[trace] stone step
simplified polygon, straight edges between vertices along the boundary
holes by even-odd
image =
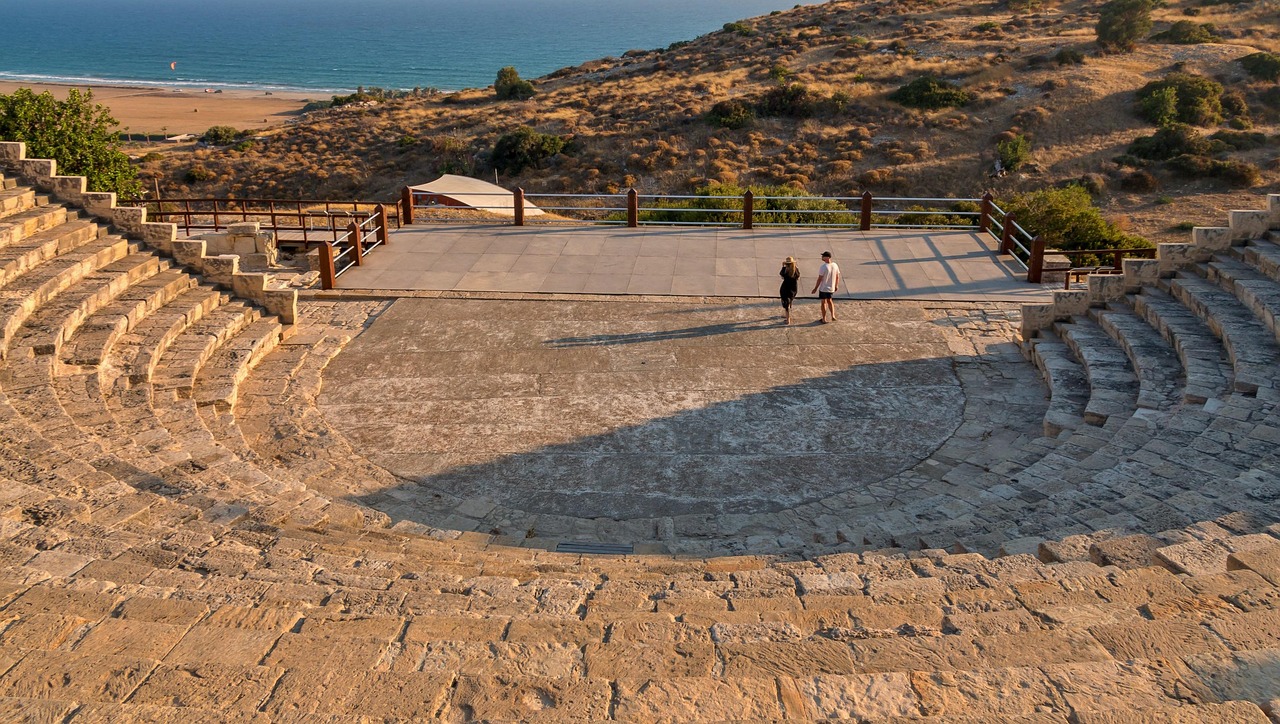
[[[1255,394],[1259,387],[1274,388],[1280,371],[1280,347],[1276,343],[1276,337],[1235,296],[1207,279],[1183,272],[1176,278],[1164,281],[1167,291],[1195,313],[1220,338],[1234,369],[1234,389],[1247,394]]]
[[[99,371],[119,370],[130,385],[146,383],[153,377],[156,366],[174,340],[191,326],[201,321],[211,312],[229,302],[228,294],[206,286],[199,286],[184,292],[143,320],[128,334],[119,339],[108,355],[109,363],[99,366]]]
[[[1243,261],[1273,280],[1280,282],[1280,245],[1272,241],[1258,239],[1249,241],[1247,245],[1235,250]]]
[[[36,192],[29,188],[20,188],[15,187],[0,187],[0,219],[31,209],[36,205]]]
[[[78,366],[95,366],[105,359],[109,350],[120,336],[128,333],[150,314],[165,306],[179,295],[197,286],[197,279],[180,270],[170,269],[160,272],[154,277],[136,284],[122,294],[112,303],[105,306],[86,319],[77,332],[62,349],[61,359],[64,364]]]
[[[1106,310],[1090,309],[1090,317],[1124,350],[1139,380],[1139,391],[1136,403],[1141,408],[1156,410],[1168,410],[1185,399],[1186,378],[1176,351],[1159,333],[1142,319],[1127,305],[1114,305]]]
[[[1276,335],[1280,339],[1280,325],[1277,321],[1277,315],[1280,311],[1280,283],[1245,263],[1225,258],[1219,258],[1209,264],[1207,268],[1208,277],[1230,292]]]
[[[74,220],[25,238],[20,241],[0,249],[0,288],[19,275],[50,259],[79,247],[103,235],[103,230],[98,224],[88,221]]]
[[[236,335],[243,329],[259,319],[258,310],[239,302],[229,302],[208,313],[176,338],[164,352],[163,366],[154,366],[155,371],[150,381],[153,392],[160,394],[176,394],[181,397],[189,397],[199,370],[221,345]]]
[[[43,264],[12,281],[0,291],[0,319],[3,323],[0,333],[0,360],[6,355],[13,336],[35,310],[91,273],[128,255],[137,251],[137,245],[114,235],[98,239]]]
[[[1154,288],[1147,287],[1139,294],[1130,298],[1135,313],[1144,319],[1170,343],[1177,354],[1186,375],[1186,385],[1183,395],[1188,402],[1197,403],[1226,395],[1232,388],[1233,371],[1227,358],[1226,351],[1212,331],[1191,311],[1167,294]]]
[[[1050,403],[1044,419],[1044,435],[1053,438],[1073,429],[1083,422],[1089,395],[1088,379],[1084,370],[1072,355],[1067,345],[1054,336],[1047,335],[1032,341],[1031,359],[1042,372],[1050,390]]]
[[[1093,321],[1081,318],[1070,323],[1057,323],[1054,329],[1081,363],[1088,379],[1090,395],[1084,411],[1084,422],[1100,427],[1113,417],[1128,418],[1137,406],[1138,381],[1123,350]]]
[[[39,205],[0,219],[0,250],[35,234],[52,229],[75,218],[74,212],[69,212],[65,207],[58,205]]]
[[[235,406],[239,385],[248,375],[253,367],[279,344],[284,329],[278,320],[273,317],[254,322],[226,341],[201,368],[196,380],[192,396],[198,406],[214,406],[217,412],[229,412]]]
[[[136,284],[148,280],[169,267],[169,262],[150,252],[138,252],[127,256],[85,276],[80,282],[63,292],[52,302],[42,307],[30,316],[11,342],[10,355],[19,354],[28,349],[35,355],[59,355],[64,342],[71,338],[89,316],[111,303]]]

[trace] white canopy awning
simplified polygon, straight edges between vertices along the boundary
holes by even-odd
[[[433,181],[423,184],[408,187],[415,192],[432,194],[450,199],[459,205],[506,216],[514,216],[514,201],[512,191],[482,180],[450,174],[446,174]],[[544,213],[540,208],[526,201],[524,205],[525,216],[538,216]]]

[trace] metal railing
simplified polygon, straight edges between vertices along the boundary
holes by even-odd
[[[276,234],[278,244],[308,246],[326,241],[334,243],[352,218],[365,218],[382,207],[398,228],[401,224],[400,205],[368,201],[287,200],[269,199],[216,199],[212,198],[186,199],[147,199],[140,202],[147,210],[149,220],[174,223],[188,236],[194,233],[221,231],[236,223],[257,222],[263,230],[269,230]]]

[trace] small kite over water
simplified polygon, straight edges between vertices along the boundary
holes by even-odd
[[[172,70],[176,70],[176,61],[170,63],[170,69]]]

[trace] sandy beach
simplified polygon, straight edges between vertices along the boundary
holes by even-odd
[[[258,129],[283,124],[309,101],[330,98],[318,92],[313,95],[296,93],[237,90],[225,90],[221,93],[207,93],[200,89],[173,89],[133,87],[92,86],[94,101],[109,108],[123,130],[130,132],[175,135],[186,133],[202,133],[214,125],[228,125],[240,129]],[[86,87],[54,84],[11,82],[0,82],[0,94],[9,94],[21,87],[28,87],[38,92],[51,91],[57,98],[64,98],[71,87]]]

